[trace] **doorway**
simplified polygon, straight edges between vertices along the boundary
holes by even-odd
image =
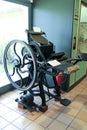
[[[82,1],[81,4],[81,12],[80,19],[80,23],[79,26],[80,24],[79,30],[80,28],[79,32],[79,36],[78,47],[78,52],[83,53],[87,53],[87,3],[86,3]]]

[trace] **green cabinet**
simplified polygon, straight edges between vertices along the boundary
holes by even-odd
[[[82,78],[86,75],[86,62],[82,61],[84,62],[79,62],[78,64],[80,68],[80,70],[76,72],[76,81],[77,81]]]
[[[73,74],[70,74],[70,78],[69,87],[71,87],[75,82],[75,73],[71,73]]]

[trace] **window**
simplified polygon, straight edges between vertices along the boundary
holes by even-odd
[[[26,29],[28,29],[28,7],[26,6],[21,5],[14,3],[9,2],[1,0],[0,1],[0,81],[1,79],[0,84],[0,88],[1,87],[5,84],[1,83],[2,80],[3,82],[3,77],[5,74],[3,64],[3,56],[5,47],[10,41],[14,39],[18,39],[26,41],[27,40],[27,36],[25,32]],[[4,81],[6,81],[5,79]]]

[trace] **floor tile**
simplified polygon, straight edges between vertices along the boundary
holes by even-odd
[[[74,117],[78,114],[79,110],[80,109],[75,109],[71,107],[67,107],[63,112],[66,114],[70,115]]]
[[[34,120],[38,118],[41,114],[40,112],[27,112],[23,115],[26,117],[31,120]]]
[[[73,88],[70,92],[70,94],[74,97],[78,96],[79,92],[74,90]]]
[[[54,120],[48,128],[48,130],[66,130],[67,126],[67,125],[64,124],[56,120],[55,121]]]
[[[61,111],[61,112],[67,107],[65,106],[58,101],[54,101],[54,104],[57,110],[57,111]],[[66,97],[65,96],[65,98],[66,98]]]
[[[1,106],[0,107],[0,116],[3,116],[7,113],[11,111],[12,110],[7,107],[3,105]]]
[[[79,103],[85,104],[87,102],[86,97],[87,99],[87,96],[81,94],[80,93],[78,97],[76,97],[75,101],[77,101]]]
[[[47,126],[48,128],[48,124],[49,126],[53,120],[52,119],[48,117],[43,114],[44,115],[42,115],[38,118],[35,120],[35,122],[46,128]]]
[[[75,117],[70,116],[70,115],[63,113],[62,113],[57,117],[56,121],[57,120],[63,123],[68,125],[69,124],[71,123],[74,118]]]
[[[10,102],[6,104],[6,106],[14,110],[15,109],[18,107],[17,102],[16,102],[13,100],[11,101]]]
[[[65,130],[76,130],[76,129],[69,127]]]
[[[21,130],[11,124],[9,125],[2,130]]]
[[[28,125],[32,123],[32,121],[28,119],[23,116],[20,116],[19,118],[15,120],[12,124],[15,124],[13,125],[21,129],[22,130],[24,130]]]
[[[87,123],[78,119],[75,119],[71,124],[70,126],[73,128],[75,128],[77,130],[87,130]]]
[[[22,109],[17,106],[18,107],[13,108],[15,109],[13,110],[21,115],[25,114],[25,113],[29,111],[26,109]]]
[[[5,114],[3,118],[10,122],[12,122],[19,117],[20,117],[20,114],[19,114],[14,111],[12,111],[8,112],[7,114]]]
[[[58,111],[57,112],[50,109],[49,109],[43,114],[50,118],[55,119],[56,119],[59,114],[60,116],[60,113],[62,112]]]
[[[8,95],[7,97],[5,96],[2,97],[1,95],[0,99],[0,103],[4,105],[5,105],[12,101],[12,99],[8,98]]]
[[[85,104],[84,104],[81,110],[82,111],[87,112],[87,103]]]
[[[87,112],[85,111],[81,111],[77,114],[76,118],[77,118],[83,121],[87,122]]]
[[[33,123],[29,125],[29,126],[24,129],[26,130],[45,130],[45,128],[44,128],[38,124],[34,122]]]
[[[72,102],[69,106],[70,107],[75,109],[79,109],[80,110],[82,108],[83,104],[75,100],[73,101]]]
[[[65,106],[64,106],[58,102],[54,102],[54,103],[50,108],[51,110],[57,112],[55,113],[59,112],[62,112],[64,110]]]
[[[0,118],[0,130],[5,127],[10,123],[8,122],[4,119],[1,117]]]

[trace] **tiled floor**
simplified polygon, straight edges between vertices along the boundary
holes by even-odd
[[[66,107],[62,105],[58,102],[55,102],[54,99],[51,100],[47,103],[49,108],[48,109],[45,113],[41,113],[40,111],[30,112],[27,110],[18,108],[18,106],[17,102],[13,101],[15,100],[15,98],[19,97],[19,91],[17,90],[12,91],[0,96],[0,130],[87,130],[87,77],[77,85],[74,89],[69,92],[64,94],[64,96],[71,100],[73,102],[68,106]]]

